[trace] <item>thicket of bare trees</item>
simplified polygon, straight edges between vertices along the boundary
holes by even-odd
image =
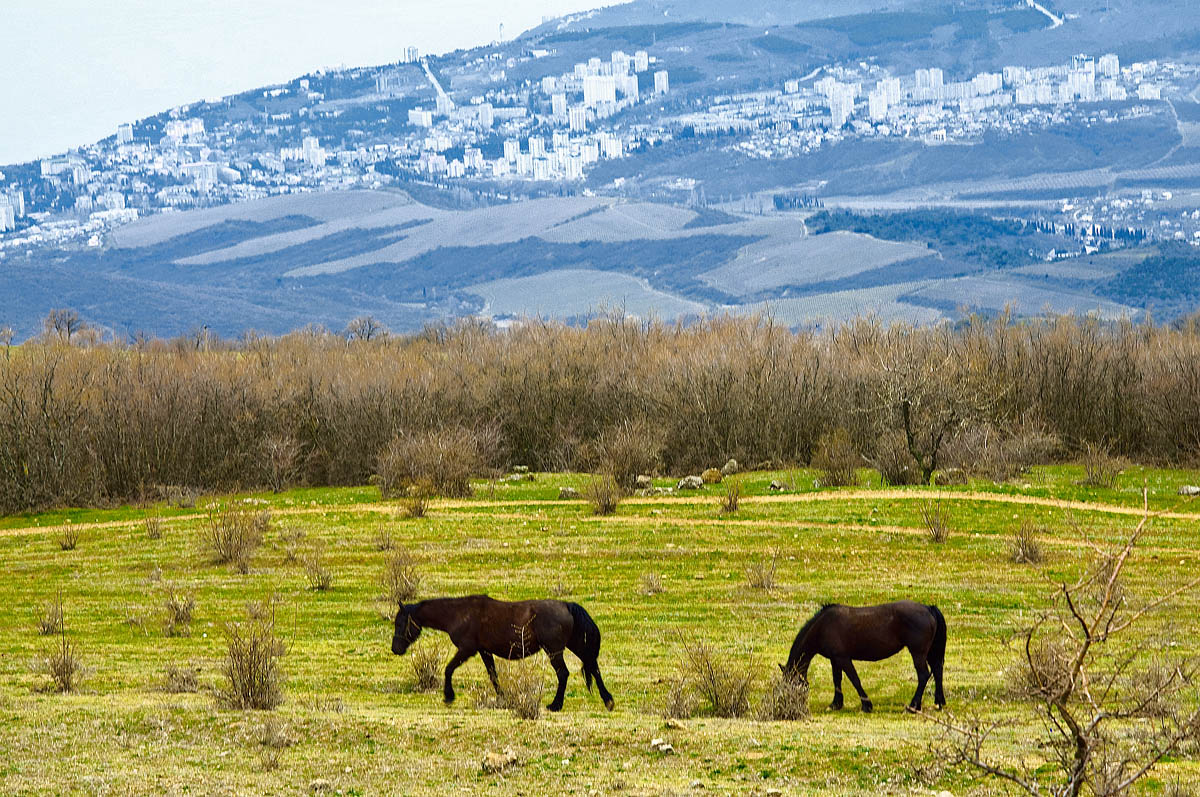
[[[888,466],[895,480],[922,480],[955,462],[954,453],[978,449],[961,442],[987,428],[987,451],[1078,450],[1090,443],[1139,460],[1194,461],[1200,451],[1200,324],[1171,328],[1138,327],[1064,318],[1041,322],[992,321],[929,329],[887,328],[864,321],[826,332],[792,332],[767,320],[715,320],[687,327],[609,319],[578,328],[533,323],[502,332],[478,321],[431,329],[415,336],[343,335],[308,329],[280,338],[245,337],[237,342],[178,340],[98,343],[95,335],[67,334],[53,328],[40,340],[0,348],[0,511],[155,497],[167,485],[204,489],[366,483],[375,471],[380,453],[393,437],[447,427],[496,430],[495,465],[524,464],[544,470],[631,461],[628,441],[653,443],[643,454],[669,472],[693,470],[734,458],[750,467],[765,461],[809,463],[822,435],[845,428],[862,460]],[[1054,446],[1011,444],[1031,435],[1054,439]]]

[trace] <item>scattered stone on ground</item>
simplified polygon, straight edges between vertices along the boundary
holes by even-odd
[[[701,476],[693,475],[689,475],[680,479],[676,486],[677,490],[695,490],[703,488],[704,482]]]
[[[723,476],[722,472],[716,468],[708,468],[700,475],[705,484],[715,484],[719,483],[723,480]]]
[[[482,764],[482,771],[489,774],[501,772],[509,768],[518,764],[518,757],[514,751],[510,749],[506,749],[502,752],[498,752],[490,751],[485,754]]]
[[[580,498],[580,493],[574,488],[565,486],[560,488],[558,499],[561,500],[572,500]]]
[[[726,476],[730,476],[739,473],[739,466],[737,460],[731,457],[720,470]]]
[[[1178,494],[1182,496],[1200,496],[1200,486],[1187,485],[1179,487]]]
[[[309,787],[310,794],[328,794],[333,792],[333,785],[328,779],[318,778],[310,782]]]
[[[525,465],[514,465],[512,468],[512,472],[515,474],[525,474],[530,472],[529,466]]]
[[[772,480],[769,485],[769,489],[772,491],[783,491],[785,488],[784,484],[778,480]]]
[[[669,755],[675,753],[673,746],[663,738],[655,738],[651,740],[650,745],[651,749],[656,751],[665,755]]]
[[[686,723],[682,720],[677,718],[669,718],[665,720],[664,727],[668,729],[679,730],[685,730],[687,727]]]
[[[640,489],[645,489],[653,486],[653,481],[651,476],[647,475],[640,475],[636,477],[636,487]]]

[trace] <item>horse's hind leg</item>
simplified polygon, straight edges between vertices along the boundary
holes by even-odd
[[[830,709],[835,710],[841,710],[844,705],[844,701],[842,689],[842,669],[836,661],[832,662],[832,674],[834,689],[833,699],[830,705]]]
[[[873,710],[873,705],[862,686],[851,659],[841,659],[839,664],[854,687],[860,698],[862,710],[869,713]]]
[[[945,706],[946,702],[943,690],[943,661],[939,658],[933,658],[929,662],[935,684],[935,705],[940,710]]]
[[[501,695],[501,688],[498,679],[494,658],[491,653],[481,650],[479,654],[484,664],[487,673],[497,695]]]
[[[909,710],[917,712],[921,710],[923,697],[930,674],[930,669],[926,655],[912,651],[913,664],[916,670],[918,681],[916,691],[909,705]]]
[[[564,661],[562,651],[557,652],[549,655],[550,661],[558,679],[557,691],[553,700],[546,708],[550,711],[558,711],[562,709],[567,682],[569,675],[569,670]]]
[[[445,667],[444,695],[444,700],[446,704],[454,703],[455,698],[455,693],[452,684],[452,677],[455,670],[474,655],[474,651],[465,651],[460,649]]]

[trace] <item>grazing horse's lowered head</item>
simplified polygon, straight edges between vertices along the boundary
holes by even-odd
[[[407,607],[400,602],[395,619],[395,628],[391,648],[394,655],[404,655],[411,644],[420,636],[422,628],[412,617],[412,607]]]

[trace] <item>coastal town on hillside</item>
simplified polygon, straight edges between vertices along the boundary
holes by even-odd
[[[825,67],[758,91],[706,96],[671,88],[670,49],[593,56],[565,73],[515,80],[511,73],[536,73],[537,60],[553,57],[552,50],[531,48],[511,56],[498,51],[438,71],[411,46],[399,63],[379,68],[321,72],[261,92],[179,107],[159,117],[121,125],[110,138],[0,175],[0,255],[42,244],[103,245],[106,232],[143,215],[250,200],[285,193],[426,184],[468,188],[500,201],[533,191],[619,191],[621,184],[591,185],[587,178],[598,163],[653,153],[654,148],[680,138],[710,138],[712,148],[755,159],[797,158],[849,140],[909,139],[927,146],[972,145],[987,136],[1070,126],[1085,128],[1174,111],[1169,99],[1197,83],[1200,66],[1156,61],[1122,64],[1116,55],[1077,55],[1067,63],[1045,67],[1016,67],[954,79],[935,67],[899,75],[862,61]],[[1062,207],[1078,223],[1144,230],[1152,237],[1200,242],[1200,210],[1176,207],[1169,192],[1147,191],[1136,197]]]

